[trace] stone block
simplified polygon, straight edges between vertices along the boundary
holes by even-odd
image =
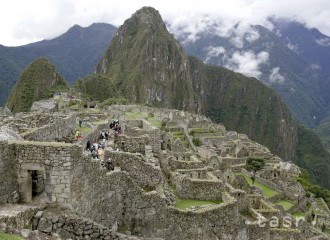
[[[41,218],[38,225],[37,229],[42,232],[46,233],[50,233],[52,230],[52,222],[49,220],[45,218]]]

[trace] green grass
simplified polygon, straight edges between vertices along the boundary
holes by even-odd
[[[282,206],[285,210],[286,211],[290,209],[294,204],[292,201],[286,200],[282,200],[277,202],[274,204]]]
[[[176,199],[175,207],[179,209],[187,209],[193,206],[197,206],[210,205],[208,204],[214,205],[222,203],[222,201],[217,201],[207,200],[209,201],[203,200],[185,199]]]
[[[298,211],[291,214],[293,215],[291,216],[298,217],[296,218],[301,217],[305,217],[305,213],[300,211]]]
[[[262,184],[256,180],[254,184],[257,187],[261,188],[263,192],[263,194],[266,198],[270,198],[278,194],[278,192],[277,191],[272,189],[268,187],[263,184]],[[240,175],[244,176],[250,186],[252,185],[252,181],[251,178],[241,173],[239,173],[235,175]]]
[[[85,136],[94,130],[92,128],[84,127],[78,128],[80,127],[76,128],[76,130],[80,130],[82,136]]]
[[[7,234],[3,232],[0,231],[0,240],[22,240],[24,239],[16,235]]]

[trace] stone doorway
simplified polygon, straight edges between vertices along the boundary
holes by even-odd
[[[31,172],[32,186],[32,198],[33,198],[40,195],[44,192],[45,188],[44,172],[36,170],[32,170]]]

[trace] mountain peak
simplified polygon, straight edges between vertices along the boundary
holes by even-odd
[[[64,91],[69,89],[67,84],[60,74],[56,71],[55,66],[50,63],[48,59],[44,58],[39,58],[31,63],[22,73],[17,83],[13,89],[7,103],[8,108],[14,113],[20,112],[24,112],[29,111],[34,101],[51,97],[52,93],[56,91]]]

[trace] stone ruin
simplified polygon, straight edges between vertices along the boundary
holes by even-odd
[[[160,109],[131,105],[124,106],[112,106],[101,112],[89,112],[85,110],[67,113],[34,113],[18,114],[14,117],[6,116],[0,119],[2,125],[17,135],[13,138],[3,139],[0,143],[0,225],[30,239],[36,233],[57,239],[222,239],[230,240],[256,239],[329,239],[320,229],[324,226],[329,227],[330,212],[319,199],[309,200],[300,184],[294,181],[301,171],[294,164],[282,161],[279,157],[274,155],[266,148],[248,139],[246,135],[226,131],[224,126],[214,123],[205,117],[176,110]],[[87,139],[96,141],[101,130],[108,129],[108,123],[113,119],[119,119],[122,127],[122,134],[111,134],[104,152],[104,159],[111,159],[115,167],[114,171],[109,171],[103,167],[100,160],[95,160],[84,150]],[[256,181],[277,193],[272,196],[266,196],[265,189],[248,184],[250,173],[245,170],[245,162],[250,157],[263,157],[266,161],[266,167],[256,175]],[[77,127],[77,119],[84,119],[84,126],[92,125],[91,131],[80,140],[73,143],[60,142],[56,140],[71,136]],[[305,209],[307,202],[313,202],[313,209],[322,209],[318,223],[314,226],[306,220],[295,223],[294,212],[305,211],[307,220],[317,211]],[[179,208],[178,202],[187,200],[204,203]],[[103,119],[103,123],[95,126],[85,120],[94,118]],[[278,204],[283,200],[292,204],[288,209]],[[277,226],[272,226],[274,218],[279,219]],[[32,226],[30,230],[23,229],[28,225]]]

